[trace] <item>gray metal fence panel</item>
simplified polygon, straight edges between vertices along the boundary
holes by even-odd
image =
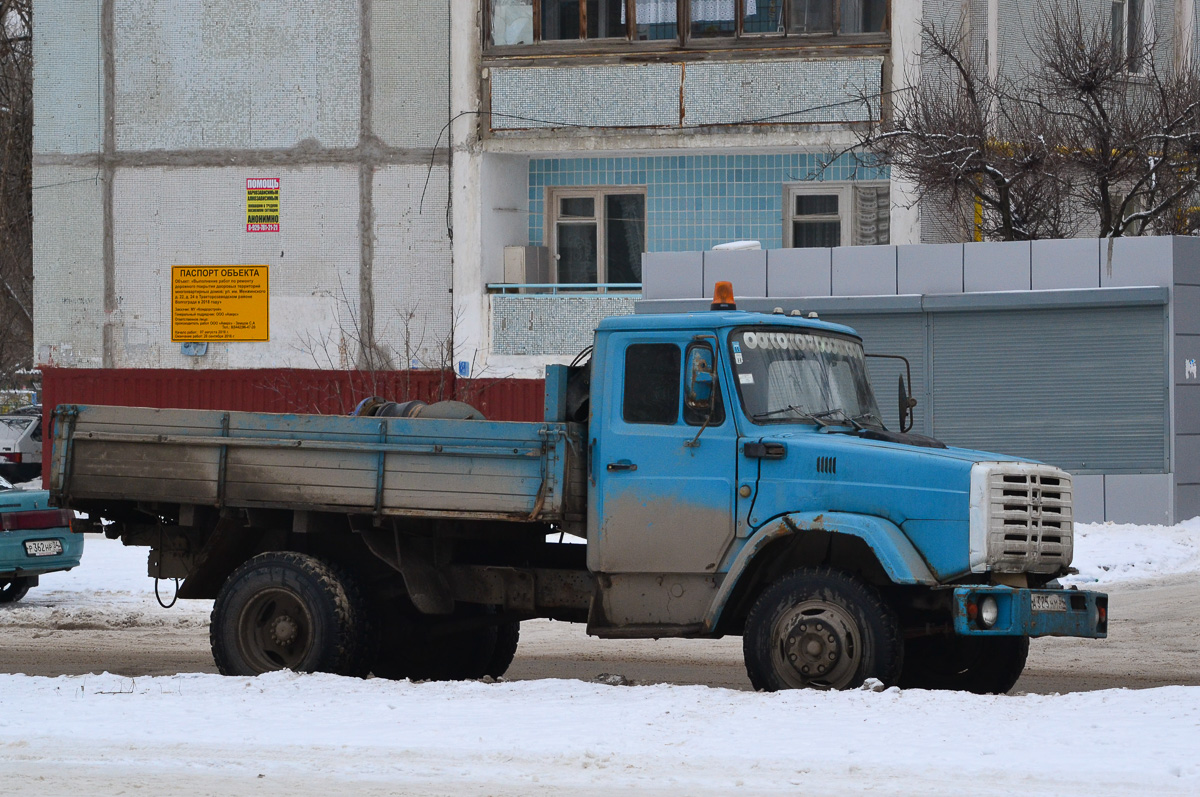
[[[1101,472],[1151,473],[1167,471],[1166,308],[1162,306],[932,314],[932,379],[934,386],[933,433],[950,444],[1040,459],[1078,473]]]

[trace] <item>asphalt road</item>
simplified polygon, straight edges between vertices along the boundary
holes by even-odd
[[[1125,585],[1110,590],[1110,636],[1104,640],[1042,639],[1033,641],[1029,664],[1013,693],[1057,693],[1114,688],[1143,688],[1168,685],[1200,685],[1200,581],[1182,578],[1167,581]],[[567,678],[589,680],[604,674],[621,675],[635,683],[697,684],[742,689],[750,688],[742,663],[740,637],[717,640],[600,640],[587,637],[581,626],[544,621],[523,623],[521,643],[507,679]],[[4,625],[0,630],[0,672],[47,676],[70,675],[107,671],[128,676],[175,674],[181,672],[215,672],[205,628],[138,624],[101,628],[78,622],[58,622],[52,617],[38,624]]]

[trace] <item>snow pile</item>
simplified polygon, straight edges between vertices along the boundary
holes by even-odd
[[[1128,581],[1168,577],[1200,572],[1200,516],[1174,526],[1103,524],[1080,524],[1076,526],[1073,565],[1080,573],[1062,582],[1086,588]]]
[[[0,717],[0,767],[12,792],[44,775],[36,793],[106,793],[117,784],[173,782],[172,792],[214,793],[214,783],[233,782],[231,793],[321,794],[338,793],[444,794],[649,793],[699,795],[869,791],[926,795],[1051,794],[1194,794],[1200,791],[1200,688],[1170,687],[1138,692],[1122,690],[1056,696],[993,697],[902,690],[762,694],[689,686],[614,687],[560,680],[508,683],[412,683],[275,673],[251,679],[201,675],[129,679],[110,675],[56,678],[0,677],[5,710]]]

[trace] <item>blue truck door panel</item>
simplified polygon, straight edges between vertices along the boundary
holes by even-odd
[[[714,573],[732,539],[737,437],[727,399],[707,428],[684,406],[682,384],[683,364],[691,336],[674,334],[612,335],[606,354],[612,365],[605,372],[603,421],[592,426],[598,430],[591,466],[596,481],[593,535],[590,541],[598,554],[590,564],[595,571],[617,573]]]

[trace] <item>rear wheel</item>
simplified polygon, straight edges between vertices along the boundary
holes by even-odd
[[[910,639],[906,644],[904,665],[899,684],[903,688],[968,691],[980,694],[1000,694],[1008,692],[1020,678],[1026,663],[1029,647],[1029,638],[1024,636],[939,636]]]
[[[35,578],[27,577],[15,577],[6,579],[0,578],[0,604],[14,603],[22,599],[36,582]]]
[[[486,676],[499,677],[506,672],[514,657],[519,637],[519,623],[515,621],[496,622],[486,618],[494,612],[491,606],[461,605],[450,619],[432,622],[423,617],[395,616],[385,624],[384,638],[372,670],[376,676],[391,679],[434,680],[471,680]]]
[[[362,676],[366,675],[371,634],[363,599],[353,580],[339,567],[304,554],[292,552],[271,552],[254,557],[231,574],[217,596],[211,616],[210,637],[215,662],[220,672],[227,675],[253,675],[280,669]]]
[[[871,586],[847,574],[827,569],[800,568],[768,587],[754,604],[747,618],[743,639],[744,657],[749,677],[755,689],[769,691],[793,688],[846,689],[860,686],[868,678],[876,678],[889,685],[899,676],[903,654],[899,624],[892,610]]]

